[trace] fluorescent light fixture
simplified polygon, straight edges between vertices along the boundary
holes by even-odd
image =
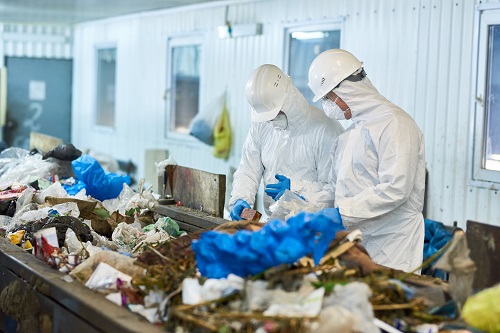
[[[292,32],[292,38],[299,39],[299,40],[318,39],[323,38],[325,37],[325,33],[320,31],[316,31],[312,32]]]
[[[229,25],[217,26],[218,33],[218,37],[222,39],[225,38],[231,38],[249,36],[253,36],[262,34],[262,23],[253,23],[249,24],[240,24],[228,26]]]

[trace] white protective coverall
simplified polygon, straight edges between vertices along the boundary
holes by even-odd
[[[327,189],[328,180],[331,167],[330,155],[333,144],[338,135],[344,132],[342,125],[336,120],[328,118],[322,110],[310,105],[296,87],[290,84],[282,110],[287,116],[288,126],[285,130],[275,129],[270,122],[253,122],[244,143],[241,160],[238,168],[234,174],[233,187],[229,204],[230,210],[238,199],[243,199],[253,207],[256,195],[262,178],[265,186],[269,183],[276,183],[275,174],[282,174],[290,179],[290,190],[302,196],[310,203],[314,204],[320,209],[333,206],[334,193],[332,189]],[[264,193],[264,207],[267,215],[271,216],[269,206],[275,201],[269,196]]]
[[[345,81],[334,91],[351,109],[353,124],[337,139],[333,152],[333,165],[332,182],[335,186],[335,205],[339,209],[344,225],[348,230],[361,229],[363,236],[362,244],[367,250],[374,262],[391,268],[408,271],[418,268],[423,263],[424,225],[422,212],[424,199],[425,181],[425,152],[423,134],[411,116],[382,96],[366,77],[358,82]]]

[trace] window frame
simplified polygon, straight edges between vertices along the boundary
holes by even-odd
[[[93,103],[94,107],[93,118],[93,126],[97,129],[106,132],[114,132],[116,129],[116,118],[117,114],[116,110],[117,96],[117,86],[118,82],[117,78],[118,74],[118,48],[117,43],[101,43],[94,46],[94,73],[95,77],[94,79],[95,85]],[[99,108],[99,92],[98,94],[99,86],[99,50],[114,49],[115,51],[115,75],[114,82],[115,80],[114,99],[114,108],[113,112],[114,114],[113,125],[109,126],[97,123]]]
[[[475,82],[470,102],[471,131],[470,145],[469,149],[470,153],[469,164],[469,185],[477,187],[486,188],[496,190],[500,189],[500,171],[488,170],[483,167],[485,156],[485,136],[487,131],[486,126],[486,115],[487,109],[486,105],[488,72],[489,26],[500,24],[500,4],[497,3],[493,4],[481,4],[476,6],[474,29],[474,42],[475,50],[472,61],[473,75]]]
[[[284,46],[283,65],[284,63],[283,69],[285,73],[289,73],[290,53],[290,34],[294,32],[310,32],[320,30],[325,31],[336,30],[340,30],[340,48],[342,48],[342,41],[344,38],[344,19],[341,15],[339,17],[324,21],[307,22],[303,22],[285,25],[284,28]]]
[[[339,48],[341,48],[344,37],[343,35],[344,31],[344,18],[340,16],[332,19],[312,22],[301,22],[288,25],[285,25],[284,30],[284,38],[283,71],[288,75],[290,75],[290,62],[291,54],[290,56],[291,46],[291,34],[295,32],[329,31],[340,30],[340,43]],[[321,109],[320,102],[313,103],[311,99],[306,102]],[[292,81],[296,87],[300,90],[299,87],[292,77]],[[307,70],[311,64],[304,64]],[[304,96],[307,99],[307,94],[303,92]]]
[[[181,46],[199,45],[201,49],[200,55],[202,55],[199,59],[199,73],[200,77],[198,102],[198,109],[197,114],[200,114],[200,108],[202,103],[203,69],[204,60],[203,59],[203,52],[205,48],[204,44],[205,36],[199,33],[188,34],[172,35],[167,38],[166,69],[165,106],[165,116],[163,128],[164,128],[164,138],[168,140],[170,139],[174,139],[178,141],[185,141],[193,143],[198,141],[188,133],[181,133],[170,129],[170,123],[173,110],[172,109],[172,88],[173,84],[172,79],[172,57],[171,57],[173,48]]]

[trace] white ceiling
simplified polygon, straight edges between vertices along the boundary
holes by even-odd
[[[222,2],[217,0],[0,0],[0,23],[30,23],[73,24],[105,18],[135,13],[154,10],[171,8],[211,2]]]

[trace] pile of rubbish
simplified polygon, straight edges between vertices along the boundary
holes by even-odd
[[[481,332],[500,332],[500,312],[496,300],[500,295],[500,287],[494,287],[471,296],[474,264],[468,261],[463,235],[456,233],[451,243],[430,260],[439,269],[450,273],[449,283],[437,278],[389,269],[373,263],[359,242],[363,235],[357,230],[348,232],[320,212],[298,213],[284,220],[272,219],[268,222],[227,222],[212,230],[190,233],[183,232],[175,220],[157,214],[158,196],[140,180],[137,191],[131,189],[127,176],[107,172],[93,159],[70,146],[57,148],[70,154],[38,154],[10,148],[0,153],[0,228],[3,236],[66,275],[68,281],[76,280],[115,303],[172,332],[382,332]]]

